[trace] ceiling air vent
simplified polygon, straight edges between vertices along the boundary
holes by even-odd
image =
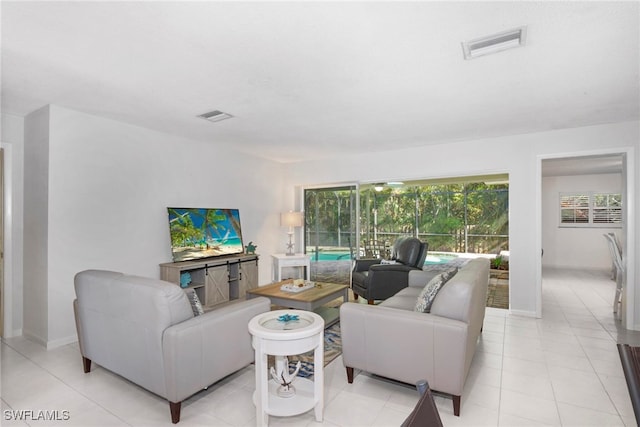
[[[526,38],[526,27],[521,27],[519,28],[507,31],[462,43],[464,58],[468,60],[481,56],[524,45]]]
[[[232,118],[233,116],[227,113],[217,110],[215,110],[210,112],[202,114],[198,116],[197,117],[205,119],[212,122],[218,122],[227,119]]]

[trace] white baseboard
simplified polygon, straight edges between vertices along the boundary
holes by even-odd
[[[23,330],[21,329],[16,329],[11,332],[10,335],[6,335],[5,338],[9,338],[21,336],[23,335]]]
[[[611,266],[606,267],[596,266],[582,266],[568,265],[546,264],[542,264],[542,270],[547,269],[560,270],[587,271],[600,272],[608,274],[611,272]]]
[[[26,338],[43,346],[48,350],[53,349],[77,342],[78,340],[76,335],[74,335],[59,339],[55,340],[47,341],[28,332],[24,332],[22,335]]]
[[[67,337],[55,340],[49,341],[48,341],[46,346],[47,350],[48,350],[60,347],[77,342],[78,340],[77,336],[76,335],[72,335]]]
[[[23,331],[23,336],[28,339],[32,341],[45,347],[46,347],[46,341],[40,337],[34,335],[28,331]]]

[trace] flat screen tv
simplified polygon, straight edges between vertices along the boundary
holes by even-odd
[[[169,207],[168,212],[172,254],[174,262],[184,261],[204,258],[236,254],[240,254],[244,252],[241,230],[240,218],[238,209],[175,208]]]

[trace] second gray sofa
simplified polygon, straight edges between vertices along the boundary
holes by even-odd
[[[433,390],[449,394],[453,397],[454,414],[459,416],[461,395],[476,347],[476,343],[483,325],[489,276],[489,259],[478,258],[470,261],[457,272],[440,290],[434,300],[429,314],[414,311],[419,293],[437,272],[415,271],[410,273],[409,286],[377,306],[354,303],[341,304],[340,313],[344,365],[346,369],[349,383],[353,383],[353,374],[356,369],[414,385],[418,380],[427,380]]]

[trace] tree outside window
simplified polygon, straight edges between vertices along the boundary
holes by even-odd
[[[622,195],[618,193],[607,193],[584,192],[580,193],[560,193],[560,227],[620,227],[622,223]]]

